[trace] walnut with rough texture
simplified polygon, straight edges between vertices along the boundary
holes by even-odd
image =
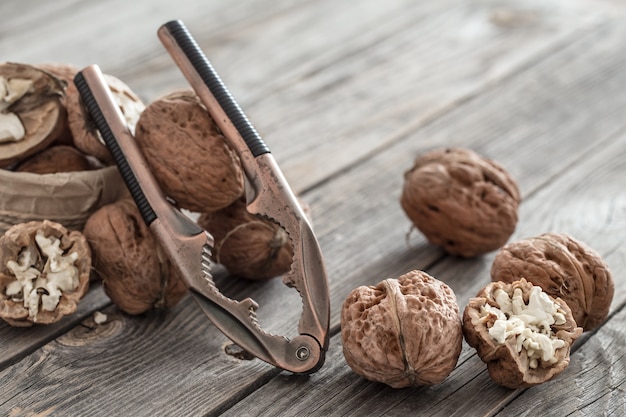
[[[370,380],[384,383],[396,388],[441,383],[454,369],[461,351],[463,338],[459,310],[454,293],[446,284],[421,271],[414,270],[396,279],[386,279],[374,287],[359,286],[349,294],[343,304],[341,318],[341,330],[344,358],[354,372]]]
[[[476,349],[480,358],[487,364],[489,374],[495,382],[512,389],[529,387],[550,380],[562,372],[569,364],[570,347],[583,331],[574,320],[570,309],[563,300],[551,297],[540,288],[525,280],[521,279],[512,283],[492,282],[479,292],[477,296],[470,300],[464,311],[463,318],[463,333],[468,344]]]
[[[68,85],[66,102],[69,127],[74,141],[74,145],[83,152],[88,155],[94,156],[102,162],[109,165],[113,164],[113,158],[100,135],[100,134],[87,110],[82,104],[78,90],[73,82]],[[139,97],[131,90],[129,86],[114,76],[107,74],[102,74],[110,89],[113,97],[120,109],[131,132],[133,134],[139,117],[145,106]]]
[[[592,330],[605,320],[608,315],[614,292],[614,283],[609,269],[599,254],[585,244],[566,234],[547,233],[539,236],[513,242],[503,247],[494,260],[491,271],[492,281],[514,282],[522,277],[540,287],[553,298],[560,297],[567,303],[577,324],[587,331]]]
[[[73,172],[90,170],[92,167],[87,157],[75,148],[64,145],[59,145],[48,148],[24,161],[19,164],[15,169],[16,172],[27,172],[39,174],[50,174],[62,172]]]
[[[286,231],[277,224],[249,213],[246,209],[246,205],[244,199],[240,199],[231,205],[215,212],[202,214],[198,220],[198,224],[212,235],[215,241],[212,256],[214,261],[223,265],[231,274],[250,279],[267,279],[279,276],[289,271],[293,260],[293,250]]]
[[[149,310],[175,306],[187,292],[187,288],[177,269],[172,264],[150,230],[145,224],[134,202],[129,199],[124,199],[101,208],[89,217],[83,232],[93,251],[94,269],[102,279],[105,292],[120,309],[129,314],[140,314]]]
[[[0,166],[8,166],[43,149],[62,135],[66,125],[66,111],[61,101],[65,94],[65,82],[47,72],[30,65],[9,62],[0,64]]]
[[[0,317],[13,326],[30,326],[35,323],[48,324],[58,321],[64,316],[72,313],[76,310],[78,302],[87,291],[91,266],[91,251],[83,235],[77,231],[69,231],[60,224],[48,221],[14,224],[0,239]]]
[[[197,97],[191,91],[181,91],[172,93],[151,103],[142,114],[137,124],[136,139],[153,173],[166,195],[174,200],[180,207],[197,212],[211,212],[226,207],[242,196],[244,191],[243,174],[239,159],[226,143],[222,134],[215,123]]]
[[[417,229],[421,231],[430,242],[441,247],[449,253],[464,257],[471,257],[483,254],[499,248],[504,245],[515,229],[518,219],[517,212],[520,201],[520,194],[516,183],[500,165],[469,150],[452,148],[432,151],[418,157],[410,170],[405,173],[405,180],[401,200],[402,207]]]

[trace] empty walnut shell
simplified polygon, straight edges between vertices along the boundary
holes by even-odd
[[[560,297],[567,303],[577,324],[587,331],[592,330],[605,320],[608,315],[614,292],[614,283],[609,269],[599,254],[585,244],[566,234],[547,233],[539,236],[513,242],[503,247],[494,260],[491,271],[492,280],[496,281],[513,282],[523,277],[534,284],[539,286],[552,297]]]
[[[525,388],[545,382],[560,374],[569,364],[570,360],[569,356],[572,343],[581,335],[582,329],[576,325],[570,309],[563,300],[546,296],[557,306],[557,312],[563,316],[563,323],[550,325],[550,334],[560,340],[563,346],[553,351],[552,363],[540,359],[536,367],[532,368],[527,348],[520,344],[515,335],[507,336],[503,343],[499,343],[490,335],[489,330],[494,325],[495,315],[484,312],[486,305],[500,309],[504,307],[498,302],[497,291],[502,290],[511,298],[516,289],[520,289],[524,304],[528,304],[533,287],[540,288],[527,281],[522,279],[513,283],[493,282],[489,284],[470,300],[464,311],[463,318],[463,331],[465,339],[469,345],[475,348],[482,361],[486,363],[490,377],[499,384],[512,389]]]
[[[129,199],[124,199],[103,207],[90,216],[86,224],[83,232],[93,251],[94,269],[102,280],[105,292],[120,309],[129,314],[140,314],[149,310],[175,306],[187,292],[187,288],[178,271],[171,263],[142,218],[134,202]]]
[[[239,159],[226,143],[223,136],[215,123],[193,92],[183,91],[172,93],[151,103],[143,112],[137,124],[136,139],[153,173],[166,195],[176,201],[179,206],[196,212],[205,212],[216,211],[229,205],[243,195],[243,175]]]
[[[88,290],[91,267],[91,250],[84,237],[79,231],[69,231],[60,224],[45,220],[17,224],[8,229],[0,239],[0,317],[13,326],[30,326],[34,324],[48,324],[56,322],[65,316],[75,312],[79,301]],[[54,309],[48,311],[42,304],[42,294],[51,295],[46,288],[46,283],[52,281],[51,274],[65,273],[65,268],[58,259],[52,262],[36,242],[36,236],[39,231],[45,238],[59,240],[59,247],[63,252],[63,256],[72,256],[76,258],[67,268],[72,270],[67,278],[75,288],[68,290],[63,290]],[[11,261],[20,263],[19,258],[24,259],[24,252],[30,252],[30,262],[24,263],[25,266],[30,266],[40,273],[39,278],[25,279],[39,297],[37,301],[38,307],[35,314],[23,299],[28,299],[24,292],[21,293],[22,301],[8,294],[8,288],[18,280],[15,274],[8,265]]]
[[[341,330],[344,358],[354,372],[370,380],[384,383],[397,388],[441,383],[454,369],[461,351],[463,338],[459,310],[454,293],[446,284],[421,271],[412,271],[396,279],[386,279],[374,287],[359,286],[349,294],[343,304],[341,316]]]
[[[430,242],[441,247],[449,253],[464,257],[472,257],[492,251],[504,245],[515,229],[518,220],[517,211],[521,199],[516,183],[500,165],[469,150],[463,149],[444,149],[430,152],[418,157],[410,170],[405,173],[405,180],[401,198],[402,207],[417,229],[421,231]]]
[[[198,220],[198,224],[212,235],[215,240],[212,257],[214,261],[223,265],[232,274],[244,278],[260,280],[276,277],[289,271],[293,260],[293,250],[286,231],[277,224],[249,213],[244,200],[240,199],[231,205],[215,212],[202,214]]]
[[[24,161],[17,166],[15,171],[20,172],[27,172],[39,174],[49,174],[63,172],[71,172],[84,171],[92,169],[91,164],[84,154],[73,147],[64,145],[59,145],[48,148]]]
[[[73,82],[68,85],[66,102],[69,127],[76,147],[86,154],[95,157],[103,163],[109,165],[113,165],[113,157],[101,138],[99,133],[92,119],[87,110],[82,104],[78,90]],[[144,110],[145,106],[139,97],[133,92],[129,86],[119,79],[109,74],[103,74],[105,80],[110,88],[113,98],[117,103],[120,108],[131,133],[133,133],[140,114]]]
[[[32,85],[25,94],[0,112],[17,115],[25,133],[23,138],[16,140],[11,140],[0,143],[0,166],[8,166],[38,152],[46,147],[61,136],[65,130],[67,118],[65,109],[61,101],[65,94],[65,83],[60,79],[47,72],[30,65],[6,62],[0,64],[0,80],[31,80]],[[4,98],[0,96],[0,105]]]

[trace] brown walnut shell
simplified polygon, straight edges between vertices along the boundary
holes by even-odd
[[[175,266],[170,262],[165,253],[142,218],[134,202],[129,199],[124,199],[103,207],[90,216],[83,231],[93,251],[94,269],[102,280],[105,292],[120,309],[129,314],[140,314],[150,310],[175,306],[187,292],[187,287]]]
[[[191,91],[182,91],[172,93],[151,103],[143,112],[137,124],[136,139],[153,173],[166,195],[174,200],[180,207],[200,213],[216,211],[229,205],[244,194],[243,175],[239,159],[226,143],[222,134],[215,123],[197,97]]]
[[[293,250],[286,231],[279,225],[269,220],[257,217],[246,210],[246,205],[244,199],[240,199],[231,205],[215,212],[202,214],[197,223],[214,237],[214,245],[212,256],[214,261],[223,265],[232,274],[244,278],[260,280],[276,277],[289,271],[293,260]]]
[[[0,239],[0,317],[13,326],[25,327],[35,324],[48,324],[56,322],[65,316],[75,312],[79,301],[88,290],[91,267],[91,251],[83,234],[77,231],[70,231],[58,223],[45,220],[17,224],[8,229]],[[16,279],[7,266],[8,261],[17,261],[21,252],[26,249],[38,253],[38,259],[34,267],[40,271],[44,270],[45,260],[43,254],[41,254],[35,241],[35,236],[38,231],[42,231],[45,237],[54,237],[60,240],[60,248],[69,254],[77,251],[78,256],[74,264],[78,271],[78,286],[73,291],[63,292],[61,297],[54,311],[48,311],[40,308],[34,316],[29,315],[29,309],[25,307],[23,302],[13,300],[6,295],[7,286]]]
[[[17,166],[15,171],[20,172],[27,172],[39,174],[49,174],[63,172],[71,172],[84,171],[92,169],[91,165],[87,157],[75,148],[64,145],[59,145],[48,148],[24,161]]]
[[[73,82],[68,85],[66,102],[69,127],[76,147],[87,155],[91,155],[106,165],[110,165],[114,164],[112,155],[102,140],[93,120],[84,106],[81,101],[79,93]],[[144,108],[142,101],[123,81],[109,74],[103,74],[104,77],[113,95],[114,99],[118,100],[122,99],[131,104],[129,109],[124,109],[121,105],[120,107],[132,134],[140,113]]]
[[[472,257],[492,251],[504,245],[515,229],[518,219],[517,212],[520,201],[520,194],[516,183],[500,165],[467,149],[452,148],[432,151],[418,157],[413,166],[404,176],[405,180],[401,198],[402,207],[417,229],[421,231],[430,242],[441,247],[449,253],[464,257]]]
[[[74,76],[78,73],[79,68],[71,64],[57,63],[38,64],[37,67],[38,68],[48,72],[60,79],[64,81],[67,86],[73,84]],[[69,126],[69,122],[66,120],[63,132],[55,142],[55,144],[59,144],[71,146],[74,146],[74,142],[72,136]],[[61,101],[67,112],[68,102],[67,94],[64,94]]]
[[[454,293],[446,284],[421,271],[414,270],[396,279],[387,279],[375,286],[361,286],[352,291],[343,303],[341,318],[341,330],[344,358],[354,372],[370,380],[384,383],[397,388],[441,383],[454,369],[461,351],[463,338],[459,310]]]
[[[605,320],[608,315],[614,292],[614,283],[608,267],[598,253],[583,243],[566,234],[547,233],[538,236],[510,243],[502,248],[495,258],[491,270],[492,281],[514,282],[522,277],[540,287],[553,298],[559,297],[567,303],[577,324],[587,331],[594,329]]]
[[[522,279],[513,283],[493,282],[489,284],[470,300],[464,311],[463,318],[463,331],[465,339],[469,345],[475,348],[482,361],[486,363],[490,377],[499,384],[512,389],[524,388],[543,383],[557,376],[569,365],[570,360],[569,356],[572,343],[581,335],[582,329],[576,325],[570,309],[564,301],[558,298],[548,297],[558,305],[558,311],[565,316],[565,324],[553,324],[550,329],[554,335],[564,342],[564,346],[555,351],[556,361],[553,365],[542,360],[537,368],[532,368],[524,347],[521,352],[517,352],[515,337],[508,337],[503,344],[497,343],[489,333],[489,326],[494,324],[490,318],[485,318],[481,312],[481,308],[487,304],[493,307],[501,308],[495,298],[494,293],[497,289],[501,289],[511,296],[516,288],[521,289],[524,302],[528,304],[529,296],[534,284]]]
[[[25,137],[20,140],[13,142],[0,143],[0,166],[8,166],[40,151],[59,138],[66,131],[67,113],[61,101],[65,95],[65,82],[49,73],[30,65],[25,64],[5,62],[0,64],[0,77],[11,79],[15,78],[33,80],[33,88],[6,110],[17,115],[25,128]]]

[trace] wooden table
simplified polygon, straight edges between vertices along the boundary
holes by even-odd
[[[325,255],[331,290],[331,342],[325,366],[310,377],[290,375],[258,360],[239,360],[223,353],[227,339],[206,319],[190,297],[168,311],[133,317],[120,312],[97,285],[91,289],[75,314],[54,325],[19,330],[0,323],[0,416],[145,416],[412,415],[465,416],[626,415],[626,280],[626,56],[626,4],[617,0],[498,0],[376,1],[294,0],[132,1],[22,0],[0,2],[0,59],[28,63],[63,62],[83,66],[96,63],[131,86],[147,102],[187,84],[156,38],[157,27],[172,19],[183,19],[269,146],[293,187],[312,208],[314,227]],[[417,155],[430,149],[455,146],[470,148],[503,164],[518,182],[524,196],[514,240],[550,231],[568,232],[597,250],[612,269],[617,286],[608,321],[575,343],[569,368],[555,380],[526,390],[508,390],[493,383],[474,350],[465,344],[454,372],[439,386],[395,390],[354,375],[343,359],[339,334],[339,308],[350,290],[418,268],[451,285],[461,307],[488,282],[493,253],[467,260],[447,256],[416,233],[405,239],[411,225],[398,204],[404,175]],[[225,293],[239,298],[251,295],[258,303],[260,324],[275,333],[294,335],[301,307],[299,297],[277,279],[262,283],[227,280],[220,284]],[[109,318],[98,326],[92,317],[99,310]]]

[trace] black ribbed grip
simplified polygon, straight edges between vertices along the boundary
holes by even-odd
[[[169,32],[205,84],[211,92],[247,145],[254,157],[270,152],[268,148],[258,134],[228,90],[202,51],[183,23],[178,20],[167,22],[164,26]]]
[[[129,190],[146,224],[149,226],[157,217],[145,196],[129,164],[101,110],[89,86],[82,73],[80,72],[75,76],[74,81],[83,103],[87,109],[116,163],[119,171]]]

